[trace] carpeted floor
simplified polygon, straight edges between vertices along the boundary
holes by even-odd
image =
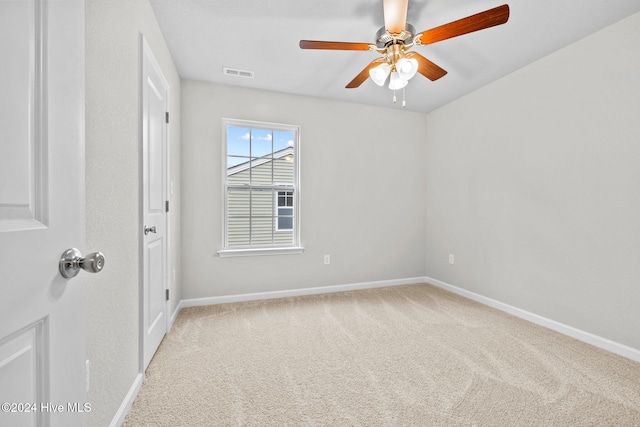
[[[544,426],[640,426],[640,364],[615,355],[429,285],[424,284],[182,309],[171,333],[167,335],[147,370],[144,384],[123,426]]]

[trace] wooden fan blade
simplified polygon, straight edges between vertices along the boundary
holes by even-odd
[[[507,4],[457,20],[426,31],[417,36],[422,44],[430,44],[469,33],[499,25],[503,24],[507,22],[510,15],[509,6]]]
[[[344,87],[349,88],[356,88],[360,86],[366,79],[370,77],[369,70],[379,65],[384,62],[384,58],[378,58],[369,64],[349,83]]]
[[[338,50],[370,50],[370,46],[376,46],[366,43],[344,42],[324,41],[306,40],[302,40],[298,43],[301,49],[315,49]]]
[[[408,6],[408,0],[383,0],[383,10],[385,27],[388,32],[398,34],[405,30]]]
[[[405,56],[407,57],[415,59],[418,61],[418,72],[429,79],[429,80],[434,81],[442,77],[447,74],[447,71],[443,69],[423,56],[415,52],[410,52]]]

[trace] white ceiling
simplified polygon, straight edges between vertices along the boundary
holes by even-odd
[[[392,91],[385,87],[378,87],[369,79],[357,89],[344,88],[367,64],[380,55],[369,51],[301,50],[298,45],[300,39],[375,43],[375,33],[383,25],[382,0],[150,0],[181,77],[191,79],[297,94],[399,109],[400,103],[392,104]],[[640,0],[409,0],[408,22],[419,32],[507,3],[510,7],[510,19],[506,24],[414,49],[448,71],[447,75],[433,83],[417,74],[406,88],[407,110],[428,112],[640,10]],[[254,79],[226,76],[221,72],[224,66],[255,72]]]

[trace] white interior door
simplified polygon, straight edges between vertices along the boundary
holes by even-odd
[[[83,273],[73,279],[63,279],[58,270],[59,259],[66,248],[84,248],[84,0],[12,0],[0,2],[0,334],[0,426],[84,426],[84,412],[91,409],[86,405],[84,304]]]
[[[167,145],[168,125],[167,121],[169,86],[160,69],[145,39],[141,37],[143,57],[142,87],[143,191],[143,272],[143,357],[145,370],[167,331],[167,255],[168,251],[167,190],[168,175],[167,160]]]

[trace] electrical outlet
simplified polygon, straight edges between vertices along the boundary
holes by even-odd
[[[453,265],[454,263],[454,256],[453,254],[449,254],[449,264]]]
[[[324,255],[324,263],[325,265],[329,265],[330,263],[330,255]]]

